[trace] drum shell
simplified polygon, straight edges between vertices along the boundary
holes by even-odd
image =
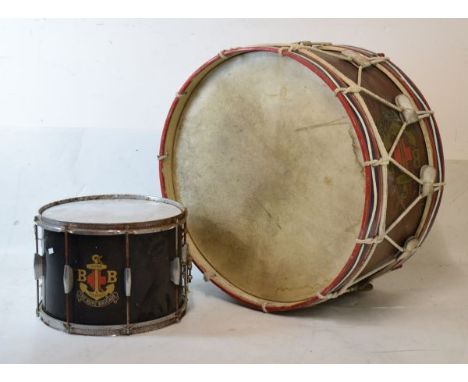
[[[42,309],[49,315],[61,321],[67,321],[66,306],[68,297],[69,311],[69,322],[86,325],[126,325],[126,307],[127,303],[124,274],[127,266],[126,251],[126,235],[82,235],[44,230],[43,235],[43,248],[44,270]],[[178,301],[179,287],[171,281],[171,262],[176,258],[176,249],[181,247],[181,237],[180,230],[175,228],[165,231],[141,234],[129,234],[129,267],[131,271],[131,294],[128,300],[129,306],[129,323],[139,323],[163,317],[175,312],[182,301]],[[92,306],[86,302],[94,303],[92,298],[80,298],[83,294],[80,288],[93,289],[82,279],[85,273],[87,278],[94,272],[87,267],[93,264],[93,255],[101,255],[101,261],[107,268],[101,271],[100,277],[109,278],[108,272],[115,272],[112,277],[116,279],[113,289],[111,302],[102,306]],[[73,271],[73,286],[69,296],[65,295],[63,278],[66,261],[65,245],[67,239],[68,263]]]
[[[424,137],[423,129],[427,121],[421,120],[406,127],[402,134],[394,151],[393,158],[416,177],[420,177],[420,168],[425,165],[432,165],[437,166],[437,158],[430,160],[428,150],[431,150],[429,138]],[[420,192],[420,185],[399,169],[391,162],[388,166],[388,176],[387,181],[388,197],[385,218],[388,226],[398,218],[411,204],[418,196]],[[367,94],[362,94],[363,99],[375,124],[386,149],[390,150],[403,121],[400,113],[383,104]],[[387,100],[395,100],[398,95],[402,94],[402,77],[395,82],[381,70],[374,66],[370,66],[362,72],[362,86]],[[408,238],[418,237],[427,218],[423,216],[426,205],[426,198],[417,203],[391,232],[391,238],[403,248]],[[385,240],[377,245],[369,261],[359,274],[358,278],[374,272],[397,256],[398,254],[394,246]],[[318,56],[350,78],[356,78],[359,70],[351,63],[320,52],[313,52]],[[443,154],[440,148],[440,158],[442,170],[437,176],[437,183],[443,180]],[[378,56],[377,54],[356,47],[347,47],[353,51]],[[437,194],[429,197],[434,205]],[[412,96],[416,98],[417,93],[413,89]],[[420,104],[419,108],[423,109],[424,105]],[[434,152],[430,156],[438,155]],[[387,270],[392,270],[391,266]]]

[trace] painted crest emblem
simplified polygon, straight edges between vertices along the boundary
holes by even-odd
[[[107,265],[102,262],[102,257],[96,254],[92,256],[92,263],[86,265],[86,269],[78,269],[78,275],[79,289],[76,294],[78,302],[82,302],[92,307],[105,307],[112,303],[117,303],[119,296],[115,289],[115,285],[117,281],[117,272],[113,270],[108,270]]]

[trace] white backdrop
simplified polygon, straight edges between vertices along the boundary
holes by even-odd
[[[225,48],[259,43],[307,40],[341,42],[384,52],[406,71],[426,96],[438,119],[448,159],[468,159],[468,135],[464,115],[467,104],[464,91],[468,88],[468,76],[464,73],[468,62],[468,20],[325,20],[303,19],[299,20],[26,20],[0,21],[0,205],[0,228],[3,238],[0,242],[0,253],[31,252],[31,220],[39,206],[60,198],[97,193],[115,193],[124,192],[160,195],[156,158],[162,126],[174,95],[185,80],[198,66]]]
[[[468,20],[329,20],[32,20],[0,21],[0,190],[0,229],[5,235],[0,248],[24,249],[31,227],[31,219],[38,206],[55,199],[77,195],[108,192],[132,192],[158,195],[156,156],[162,126],[173,96],[191,72],[222,49],[256,43],[307,40],[341,42],[384,52],[409,74],[426,96],[438,119],[448,159],[468,159],[468,132],[464,116],[467,103],[465,96],[468,80],[465,70],[468,62]]]
[[[326,41],[351,44],[386,53],[394,62],[405,70],[420,88],[435,111],[442,130],[447,159],[468,159],[468,133],[463,119],[464,109],[467,105],[465,94],[468,87],[468,77],[465,73],[468,62],[468,20],[298,20],[50,20],[0,21],[0,128],[89,128],[160,129],[173,96],[187,76],[209,58],[224,48],[267,42],[289,42],[301,40]]]
[[[97,193],[123,193],[160,194],[156,158],[162,126],[173,97],[186,78],[201,64],[225,48],[269,42],[290,42],[302,40],[325,41],[350,44],[385,53],[411,77],[426,97],[436,114],[444,143],[446,159],[468,160],[468,130],[465,123],[468,52],[468,20],[302,20],[50,20],[0,21],[0,260],[3,273],[2,304],[11,314],[4,317],[3,328],[14,327],[18,316],[28,325],[33,325],[34,287],[32,271],[33,240],[32,219],[39,206],[51,201],[67,197]],[[468,217],[457,212],[466,207],[467,197],[465,191],[468,181],[454,176],[451,180],[455,188],[446,196],[441,213],[447,224],[435,226],[422,255],[416,260],[420,263],[468,264],[466,253],[468,242],[464,227],[468,226]],[[4,335],[13,344],[17,335],[5,329],[0,335],[0,346]],[[34,359],[34,355],[15,355],[10,351],[10,359]],[[464,162],[458,162],[451,167],[464,174]],[[460,333],[455,332],[447,341],[447,350]],[[455,242],[458,250],[444,250]],[[460,349],[465,345],[460,337]]]

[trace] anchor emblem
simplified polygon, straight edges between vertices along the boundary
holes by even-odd
[[[103,307],[108,305],[111,303],[117,303],[119,297],[117,292],[115,292],[115,284],[117,281],[117,272],[113,270],[108,270],[107,265],[102,262],[102,257],[96,254],[92,256],[92,263],[86,265],[86,269],[78,269],[79,290],[77,292],[77,296],[78,302],[83,302],[88,305],[94,307]]]

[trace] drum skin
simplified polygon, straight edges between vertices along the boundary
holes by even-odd
[[[360,231],[356,238],[356,245],[331,282],[312,292],[309,297],[286,300],[271,298],[259,290],[248,289],[223,275],[223,270],[213,264],[219,254],[204,252],[197,243],[203,240],[198,232],[189,230],[188,241],[194,261],[207,278],[232,296],[247,305],[266,312],[295,309],[320,303],[365,285],[374,278],[400,267],[424,242],[437,214],[442,197],[444,181],[444,162],[441,142],[436,122],[426,101],[414,84],[401,70],[382,54],[351,46],[322,43],[301,42],[292,44],[275,44],[225,50],[197,70],[181,88],[169,111],[160,147],[160,180],[163,195],[185,203],[182,179],[194,177],[187,168],[179,167],[184,160],[196,164],[198,147],[192,142],[181,147],[190,148],[189,153],[178,150],[184,129],[202,133],[206,127],[203,120],[186,120],[196,96],[201,109],[208,92],[202,93],[203,85],[217,76],[224,81],[222,67],[236,57],[260,54],[266,54],[286,60],[293,60],[310,70],[310,76],[317,76],[342,105],[353,127],[358,143],[356,147],[365,182],[362,192],[365,196]],[[407,99],[412,112],[417,113],[418,119],[405,122],[404,107],[396,106],[396,98],[402,95]],[[430,192],[423,195],[423,170],[429,166],[436,176],[429,182]],[[233,104],[218,108],[220,115],[230,116],[237,105]],[[266,90],[257,102],[246,105],[243,114],[248,114],[255,103],[263,106],[264,95],[271,96]],[[230,142],[222,123],[217,127],[224,142]],[[195,227],[200,223],[195,212],[189,225]],[[222,216],[209,224],[214,227],[224,224]],[[234,159],[223,171],[228,173],[237,165]],[[277,192],[276,201],[281,202],[281,190],[272,188],[270,194]],[[209,196],[190,201],[205,205]],[[199,169],[194,167],[199,182],[204,182]],[[233,94],[232,99],[242,99],[243,94]],[[266,277],[261,269],[257,269],[258,277]],[[221,187],[212,184],[221,193],[226,190]],[[280,287],[288,289],[287,279]],[[219,170],[219,163],[213,163],[213,168]],[[291,161],[280,165],[292,166]],[[276,108],[274,104],[268,106],[269,110]],[[236,110],[242,118],[243,110]],[[279,70],[278,77],[285,74]],[[339,236],[331,239],[341,241]],[[303,252],[305,258],[311,254]],[[291,273],[291,280],[297,276]],[[298,222],[290,221],[291,226]]]
[[[124,270],[126,266],[125,248],[125,235],[115,235],[107,236],[68,234],[69,262],[74,274],[74,284],[70,296],[70,323],[99,326],[104,325],[124,325],[126,321],[126,299],[124,283]],[[176,257],[175,233],[176,229],[165,231],[145,234],[129,235],[129,242],[132,278],[132,294],[130,300],[130,323],[140,323],[164,317],[176,311],[177,295],[180,288],[170,280],[170,263]],[[65,233],[45,230],[43,234],[44,242],[44,252],[43,310],[52,317],[66,322],[66,298],[63,285],[63,273],[65,262]],[[106,290],[110,284],[113,292],[96,300],[83,293],[81,289],[93,291],[95,280],[92,268],[96,255],[100,256],[99,262],[107,267],[100,272],[100,290]],[[182,241],[179,236],[179,246]],[[114,273],[109,276],[109,271]]]

